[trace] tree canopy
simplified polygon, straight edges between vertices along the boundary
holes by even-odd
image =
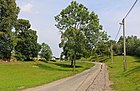
[[[60,30],[61,34],[61,44],[60,42],[59,46],[64,49],[63,50],[62,55],[66,56],[64,57],[66,58],[70,57],[71,60],[73,60],[75,55],[75,58],[79,58],[83,56],[89,56],[91,55],[90,52],[96,45],[100,41],[104,41],[104,39],[107,39],[107,34],[104,32],[100,30],[102,30],[102,26],[100,25],[98,15],[97,15],[93,12],[90,13],[87,8],[83,5],[76,2],[77,1],[72,1],[70,5],[69,5],[64,9],[56,16],[55,17],[56,23],[57,21],[56,27]]]
[[[14,44],[13,43],[14,39],[13,41],[12,34],[13,36],[12,30],[17,19],[19,11],[19,7],[16,6],[15,0],[0,0],[0,59],[10,59]]]
[[[23,58],[20,60],[25,60],[29,59],[28,60],[32,58],[33,57],[37,57],[38,53],[40,50],[40,46],[37,42],[37,38],[36,31],[35,31],[31,29],[30,28],[31,25],[30,24],[28,20],[20,19],[16,21],[18,22],[17,23],[15,27],[16,31],[16,35],[19,40],[17,43],[17,45],[15,47],[15,51],[17,55],[15,56],[18,58]]]
[[[0,0],[0,59],[8,60],[9,61],[13,55],[12,55],[13,53],[15,57],[16,56],[17,59],[21,59],[23,60],[32,58],[37,56],[39,51],[40,51],[40,46],[37,42],[37,38],[36,31],[35,31],[31,29],[30,28],[31,25],[29,21],[24,19],[16,19],[18,18],[18,14],[20,10],[19,7],[17,7],[15,0]]]
[[[48,47],[50,46],[45,43],[42,43],[41,46],[40,56],[41,58],[45,58],[47,61],[51,60],[52,56],[53,55],[50,47]]]

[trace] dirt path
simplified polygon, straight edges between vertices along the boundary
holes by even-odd
[[[33,88],[30,88],[22,91],[111,91],[111,87],[110,89],[109,84],[108,73],[106,65],[101,63],[96,63],[96,65],[90,69],[83,72],[77,75],[63,79],[53,82],[49,84],[44,85]]]

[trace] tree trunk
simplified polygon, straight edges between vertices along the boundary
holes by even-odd
[[[76,63],[76,59],[74,59],[74,62],[73,69],[75,73]]]
[[[74,60],[73,69],[75,73],[76,63],[76,53],[75,51]]]
[[[74,62],[73,58],[71,61],[71,65],[69,66],[73,67],[74,63]]]

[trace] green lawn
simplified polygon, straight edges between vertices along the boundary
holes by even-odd
[[[116,91],[140,91],[140,58],[136,57],[127,56],[126,61],[127,59],[127,71],[125,72],[123,72],[123,57],[119,56],[115,56],[114,58],[114,62],[115,63],[111,64],[111,60],[110,60],[107,62],[110,74],[110,79],[113,83],[111,87]]]
[[[59,79],[73,75],[80,72],[93,66],[94,64],[86,62],[77,62],[77,68],[75,73],[73,72],[73,68],[72,68],[68,65],[71,63],[67,62],[52,62],[46,63],[38,61],[39,62],[23,62],[5,63],[0,63],[0,91],[13,91],[22,89],[39,85],[51,82]]]

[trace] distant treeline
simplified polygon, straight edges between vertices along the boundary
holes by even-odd
[[[126,54],[132,56],[140,56],[140,39],[138,38],[136,37],[138,36],[128,36],[126,39]],[[115,41],[114,44],[113,49],[115,54],[118,55],[122,55],[123,53],[123,47],[124,49],[123,42],[124,44],[123,39],[123,38],[122,35],[117,43]]]

